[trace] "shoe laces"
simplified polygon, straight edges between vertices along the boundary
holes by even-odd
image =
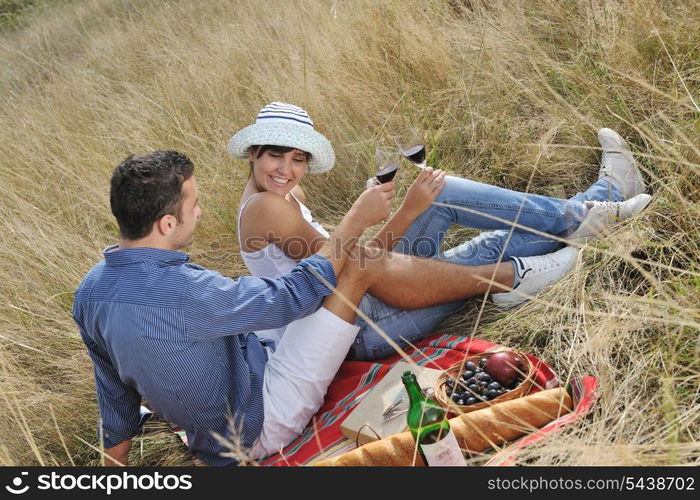
[[[531,257],[527,258],[527,261],[523,262],[524,258],[514,258],[517,260],[519,269],[519,275],[523,280],[527,272],[531,270],[537,273],[544,272],[561,266],[561,262],[549,255],[543,255],[541,256]]]
[[[619,155],[619,158],[625,159],[624,151],[612,150],[603,151],[601,159],[601,170],[607,175],[611,175],[613,171],[613,162],[617,157],[612,155]]]
[[[612,172],[612,157],[611,159],[607,152],[604,152],[602,156],[601,162],[602,166],[601,167],[601,171],[605,173],[606,175],[610,175]]]
[[[562,263],[557,259],[549,255],[545,255],[539,257],[534,264],[538,266],[537,269],[538,272],[543,272],[552,269],[556,268],[561,267]]]
[[[593,206],[589,207],[589,215],[590,211],[597,207],[601,211],[610,216],[620,218],[620,210],[621,202],[605,201],[592,201]]]

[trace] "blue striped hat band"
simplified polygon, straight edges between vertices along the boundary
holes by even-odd
[[[257,116],[256,122],[258,123],[263,120],[268,121],[293,121],[313,128],[313,123],[307,112],[299,107],[289,104],[278,102],[272,102],[262,108]]]

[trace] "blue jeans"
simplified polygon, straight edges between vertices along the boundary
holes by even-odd
[[[620,190],[605,177],[568,200],[523,193],[463,179],[448,176],[444,187],[432,205],[412,223],[393,251],[417,256],[433,258],[463,265],[473,266],[506,261],[514,256],[523,257],[550,253],[562,247],[563,243],[520,228],[511,231],[513,221],[524,227],[562,238],[576,230],[582,218],[584,201],[624,200]],[[440,323],[463,305],[465,301],[457,301],[414,310],[405,310],[388,305],[366,293],[358,308],[375,322],[387,335],[403,348],[422,339]],[[361,327],[349,354],[350,359],[363,360],[375,360],[391,354],[395,351],[366,321],[359,317],[355,324]],[[440,249],[446,233],[452,224],[489,231],[442,253]]]

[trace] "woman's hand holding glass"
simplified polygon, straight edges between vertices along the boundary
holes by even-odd
[[[434,170],[430,167],[425,167],[420,173],[408,189],[400,210],[412,218],[415,218],[425,211],[435,199],[445,185],[445,179],[446,173],[441,170]]]
[[[354,220],[360,223],[365,227],[369,227],[374,226],[388,217],[395,192],[395,184],[392,182],[387,182],[368,188],[360,195],[351,208],[350,212]]]
[[[375,160],[377,175],[367,181],[366,186],[371,187],[381,183],[386,183],[392,181],[400,165],[401,152],[397,149],[384,146],[376,147],[375,154]]]

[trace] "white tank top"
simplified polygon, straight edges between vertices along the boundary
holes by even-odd
[[[280,247],[273,242],[260,250],[249,252],[244,251],[241,239],[240,223],[242,213],[249,201],[259,193],[255,193],[244,202],[239,209],[237,221],[237,225],[239,244],[241,249],[240,253],[247,268],[253,276],[273,278],[278,278],[288,273],[297,265],[297,261],[287,256]],[[327,238],[331,236],[320,223],[314,220],[309,209],[290,192],[299,205],[303,218],[322,235]],[[272,340],[278,343],[286,327],[255,332],[261,340]]]

